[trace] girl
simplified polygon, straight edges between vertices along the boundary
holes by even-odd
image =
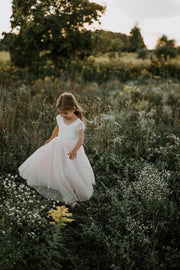
[[[83,145],[84,139],[84,132],[85,126],[81,108],[75,98],[71,93],[62,93],[58,99],[56,106],[59,113],[56,117],[57,124],[51,136],[42,147],[38,149],[18,168],[20,176],[27,180],[27,183],[47,198],[75,206],[78,201],[84,201],[89,199],[93,193],[93,184],[95,184],[94,174],[88,159],[84,151]]]

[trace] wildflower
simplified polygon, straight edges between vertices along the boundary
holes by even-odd
[[[72,217],[72,213],[67,212],[70,210],[67,207],[63,206],[60,206],[56,207],[56,209],[49,210],[47,215],[52,217],[54,221],[50,222],[50,224],[61,223],[61,225],[66,225],[65,221],[66,222],[71,222],[75,220],[73,219],[68,217]]]
[[[33,203],[33,200],[29,200],[29,203]]]
[[[128,85],[126,85],[123,87],[125,88],[123,89],[128,91],[132,89],[132,87]]]
[[[138,87],[135,89],[137,90],[135,91],[140,93],[141,91],[142,90]]]

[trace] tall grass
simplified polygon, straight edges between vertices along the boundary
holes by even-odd
[[[133,269],[178,269],[179,250],[177,237],[179,212],[178,207],[180,136],[180,114],[179,110],[180,100],[180,85],[176,81],[147,79],[146,81],[128,81],[124,83],[118,80],[112,80],[101,84],[90,82],[63,80],[47,77],[43,80],[39,79],[34,81],[30,84],[16,85],[1,85],[1,99],[0,106],[1,134],[1,193],[6,195],[3,179],[19,185],[25,182],[18,177],[13,178],[12,175],[17,175],[17,168],[34,150],[41,146],[50,135],[55,125],[55,117],[57,113],[55,106],[56,99],[63,91],[70,91],[75,94],[83,106],[87,120],[87,127],[85,133],[85,149],[94,170],[96,179],[95,193],[91,199],[72,210],[75,221],[59,232],[56,242],[51,242],[49,237],[53,237],[53,231],[49,230],[44,213],[38,213],[43,218],[43,222],[39,229],[31,231],[31,226],[26,224],[22,227],[14,221],[13,226],[15,234],[9,230],[7,225],[10,218],[0,207],[0,224],[4,233],[0,235],[1,240],[6,233],[6,245],[4,244],[2,256],[7,258],[6,264],[1,265],[1,269],[23,269],[28,265],[29,269],[75,269],[79,270],[118,269],[128,270]],[[13,192],[9,203],[9,196],[1,200],[2,206],[12,205]],[[38,195],[38,202],[50,206],[50,202]],[[26,250],[30,250],[32,258],[28,257]],[[15,263],[11,264],[12,258],[16,258]],[[27,227],[31,234],[25,234]],[[13,251],[9,246],[16,247]],[[37,203],[34,199],[32,206]],[[19,244],[18,237],[22,240]]]
[[[55,67],[52,61],[48,61],[43,65],[34,65],[30,67],[18,68],[10,62],[8,53],[0,52],[0,82],[8,84],[16,83],[16,85],[20,85],[24,83],[30,83],[40,78],[43,79],[51,77],[54,78],[60,78],[64,81],[71,77],[71,81],[85,81],[101,83],[107,82],[111,80],[116,80],[125,82],[129,80],[158,79],[173,79],[180,80],[180,56],[178,56],[174,59],[158,59],[153,53],[148,52],[146,60],[139,58],[137,53],[123,53],[119,55],[112,53],[96,56],[91,55],[86,60],[72,60],[70,65],[65,70]]]

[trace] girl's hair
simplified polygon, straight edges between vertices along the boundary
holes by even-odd
[[[62,94],[61,94],[57,100],[56,104],[56,108],[58,109],[65,110],[74,110],[75,115],[78,117],[81,121],[86,122],[84,117],[83,115],[83,111],[81,107],[78,103],[76,99],[73,94],[66,92]]]

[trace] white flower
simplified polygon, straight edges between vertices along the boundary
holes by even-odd
[[[27,202],[32,203],[33,203],[33,200],[30,200]]]

